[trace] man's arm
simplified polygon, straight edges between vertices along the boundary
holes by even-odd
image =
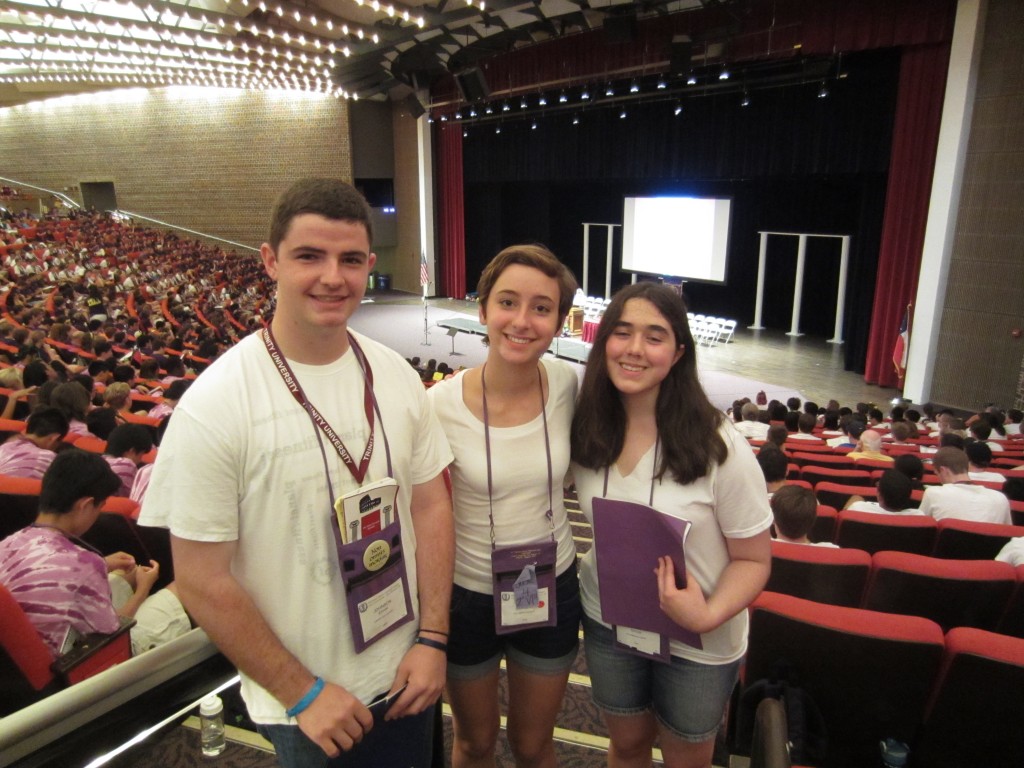
[[[416,567],[421,628],[447,633],[449,626],[449,607],[454,568],[454,527],[450,497],[443,476],[439,474],[428,482],[416,485],[412,489],[411,514],[417,542]],[[446,657],[441,650],[416,643],[406,654],[399,665],[391,690],[395,691],[407,684],[407,688],[388,712],[387,719],[420,713],[438,700],[445,681]],[[424,637],[439,642],[447,642],[447,635],[424,633]]]
[[[200,542],[171,536],[178,593],[183,605],[223,653],[242,671],[287,707],[293,707],[312,688],[316,675],[305,667],[283,645],[271,629],[250,596],[232,574],[230,567],[238,542]],[[297,718],[299,727],[331,757],[359,742],[372,725],[372,716],[366,707],[341,686],[329,684]]]

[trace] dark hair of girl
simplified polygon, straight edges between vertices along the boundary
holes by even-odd
[[[614,463],[622,451],[626,430],[626,414],[619,393],[608,376],[606,349],[608,339],[615,330],[630,299],[643,299],[650,302],[669,324],[677,345],[683,345],[684,352],[661,384],[656,405],[656,420],[660,442],[660,462],[655,475],[660,480],[668,470],[677,482],[686,484],[705,476],[712,465],[724,463],[729,451],[719,432],[724,417],[708,399],[697,377],[696,348],[687,320],[686,308],[680,296],[667,286],[650,282],[640,282],[619,290],[605,311],[588,360],[572,428],[572,454],[575,461],[589,469],[602,469]]]

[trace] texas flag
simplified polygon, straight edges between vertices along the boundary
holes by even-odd
[[[909,343],[909,319],[910,305],[908,305],[903,317],[899,332],[894,347],[892,358],[897,374],[900,379],[904,378],[906,371],[907,359]]]

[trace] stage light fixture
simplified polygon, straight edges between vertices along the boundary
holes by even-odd
[[[688,85],[696,85],[698,81],[695,74],[691,73],[688,77],[686,83]]]
[[[485,114],[489,115],[493,114],[493,108],[492,106],[488,104],[485,108]]]
[[[624,109],[620,112],[619,117],[621,119],[626,119],[628,115],[626,110]]]
[[[463,138],[467,138],[468,136],[468,131],[469,130],[465,129],[463,131]]]
[[[510,106],[508,102],[507,101],[503,103],[502,110],[503,112],[507,112],[510,111]]]
[[[660,78],[657,82],[656,88],[659,90],[663,90],[667,88],[667,84],[664,78]]]
[[[457,111],[455,114],[455,118],[456,120],[460,120],[462,119],[462,115],[460,111]]]
[[[748,94],[744,93],[744,94],[740,103],[741,107],[748,107],[751,102]]]
[[[578,115],[574,115],[573,117],[572,124],[574,125],[578,125],[580,121],[580,119]]]
[[[547,102],[546,98],[543,94],[539,97],[538,101],[538,105],[542,107],[546,106]]]
[[[719,74],[718,79],[724,81],[730,79],[730,73],[727,67],[723,66]]]
[[[528,104],[524,96],[521,100],[520,105],[520,109],[526,109],[528,106]]]
[[[629,89],[630,93],[638,93],[640,89],[638,82],[634,79],[631,84]]]
[[[563,91],[562,91],[559,96],[559,103],[563,103],[561,104],[567,103],[568,99],[567,94]]]
[[[538,126],[538,125],[537,121],[533,121],[531,125],[531,130],[536,130]]]
[[[471,108],[469,115],[471,119],[477,117],[477,113],[475,109],[476,108]]]
[[[589,90],[585,88],[584,89],[580,95],[581,100],[589,100],[590,98]]]
[[[829,90],[823,81],[817,95],[818,99],[823,99],[829,97]]]
[[[605,92],[605,96],[609,97],[614,96],[614,88],[610,85],[612,84],[608,84],[606,87]]]
[[[683,108],[680,102],[676,102],[674,110],[674,116],[678,116],[682,113],[683,109]]]

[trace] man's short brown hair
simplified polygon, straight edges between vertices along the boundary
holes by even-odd
[[[286,236],[291,223],[296,216],[307,213],[320,215],[329,219],[361,224],[365,227],[369,243],[372,248],[373,236],[370,207],[364,197],[351,185],[336,179],[320,178],[305,178],[297,181],[278,197],[273,208],[268,243],[275,251]]]

